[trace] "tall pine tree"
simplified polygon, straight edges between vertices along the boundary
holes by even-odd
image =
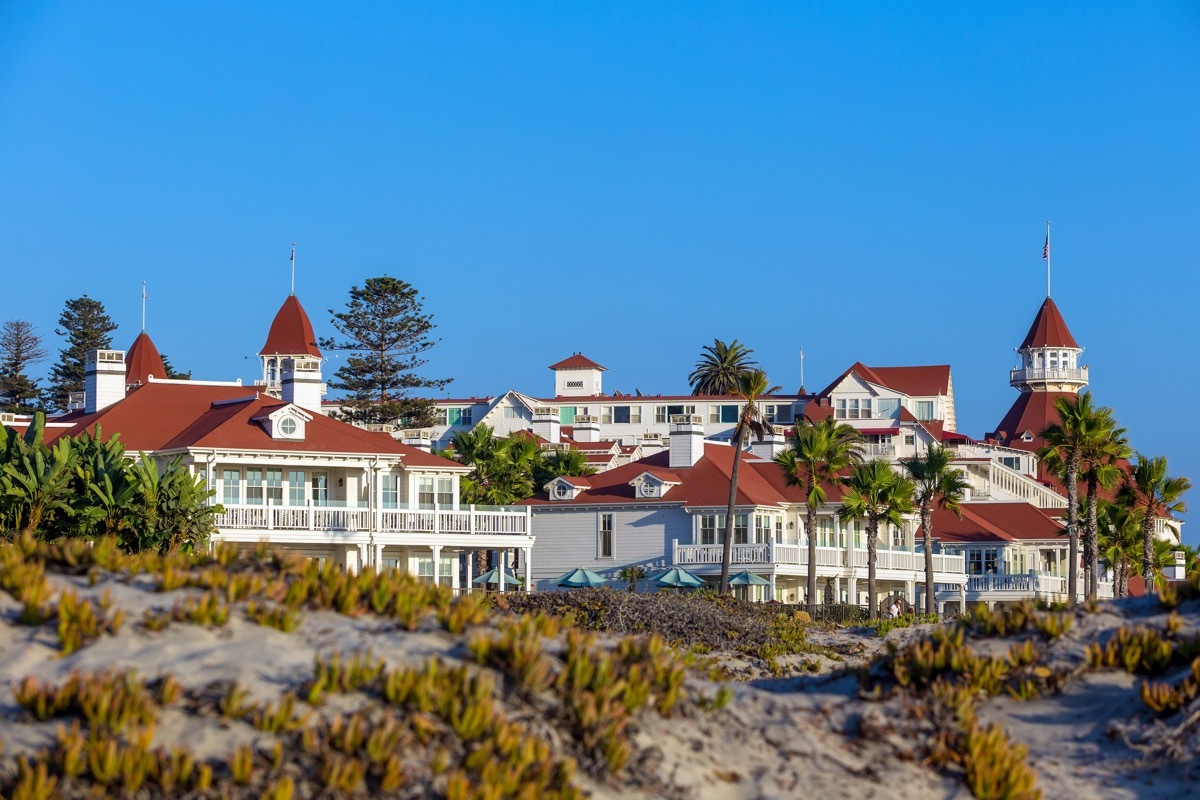
[[[363,287],[353,286],[344,313],[331,311],[333,327],[346,339],[323,339],[319,345],[326,350],[342,350],[350,353],[329,387],[349,394],[342,402],[342,419],[359,424],[398,424],[403,427],[426,427],[434,423],[432,401],[410,396],[413,389],[440,390],[451,380],[426,378],[417,374],[417,370],[428,362],[421,356],[438,342],[429,337],[434,327],[432,316],[423,312],[423,300],[412,285],[399,279],[384,276],[367,279]]]
[[[0,325],[0,410],[19,413],[30,413],[41,408],[39,400],[40,391],[36,380],[29,377],[27,370],[31,366],[45,360],[47,354],[42,345],[41,337],[37,335],[31,323],[23,320],[9,320]]]
[[[66,338],[68,346],[60,351],[60,362],[53,367],[51,377],[52,387],[48,394],[53,406],[61,410],[66,410],[70,393],[84,391],[85,366],[87,353],[94,350],[111,348],[112,338],[109,334],[118,327],[107,314],[102,303],[85,295],[67,301],[58,322],[61,328],[54,330],[58,336]]]

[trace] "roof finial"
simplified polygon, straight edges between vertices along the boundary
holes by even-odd
[[[293,241],[290,259],[291,265],[291,288],[290,293],[293,297],[295,294],[295,263],[296,242]]]
[[[147,283],[143,280],[142,285],[141,302],[142,300],[142,321],[141,329],[144,334],[146,328],[146,306],[147,294],[146,289]]]
[[[1046,263],[1047,295],[1047,299],[1051,297],[1050,284],[1050,222],[1048,219],[1046,224],[1047,228],[1046,238],[1043,253],[1043,258]]]

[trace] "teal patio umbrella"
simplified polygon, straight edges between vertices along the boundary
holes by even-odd
[[[476,584],[491,585],[498,585],[500,580],[499,575],[499,569],[493,568],[473,579],[472,583]],[[511,586],[521,585],[523,582],[510,572],[505,571],[504,576],[505,586]]]
[[[729,583],[732,586],[769,586],[770,582],[762,578],[747,570],[730,578]]]
[[[557,580],[556,586],[566,588],[596,588],[607,584],[607,580],[599,574],[580,566],[579,568],[563,575]]]
[[[655,579],[655,583],[660,586],[675,588],[701,588],[705,586],[705,582],[685,569],[678,567],[674,567]]]

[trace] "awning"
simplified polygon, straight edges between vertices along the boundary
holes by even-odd
[[[863,435],[896,435],[900,433],[900,430],[897,426],[892,428],[882,428],[866,429],[861,428],[857,431]]]

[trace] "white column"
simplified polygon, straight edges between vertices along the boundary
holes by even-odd
[[[506,569],[505,562],[505,550],[501,549],[497,549],[497,556],[498,582],[497,587],[499,592],[503,592],[505,589],[505,573]]]
[[[916,582],[912,580],[905,582],[905,588],[906,600],[915,606],[917,602],[916,591]]]
[[[532,591],[532,569],[531,560],[532,548],[528,547],[523,550],[524,566],[524,589],[527,593]]]
[[[382,572],[383,554],[385,545],[377,543],[373,545],[373,565],[376,573]]]
[[[853,605],[857,605],[857,599],[856,578],[852,576],[847,579],[847,603]]]
[[[473,570],[475,558],[475,551],[464,551],[463,556],[466,560],[466,590],[470,591],[474,589],[473,578]]]
[[[769,593],[770,595],[768,599],[772,600],[776,599],[776,575],[773,570],[769,576],[770,587],[769,585]]]
[[[440,558],[442,547],[440,544],[435,544],[430,546],[431,547],[433,562],[433,586],[440,586]]]

